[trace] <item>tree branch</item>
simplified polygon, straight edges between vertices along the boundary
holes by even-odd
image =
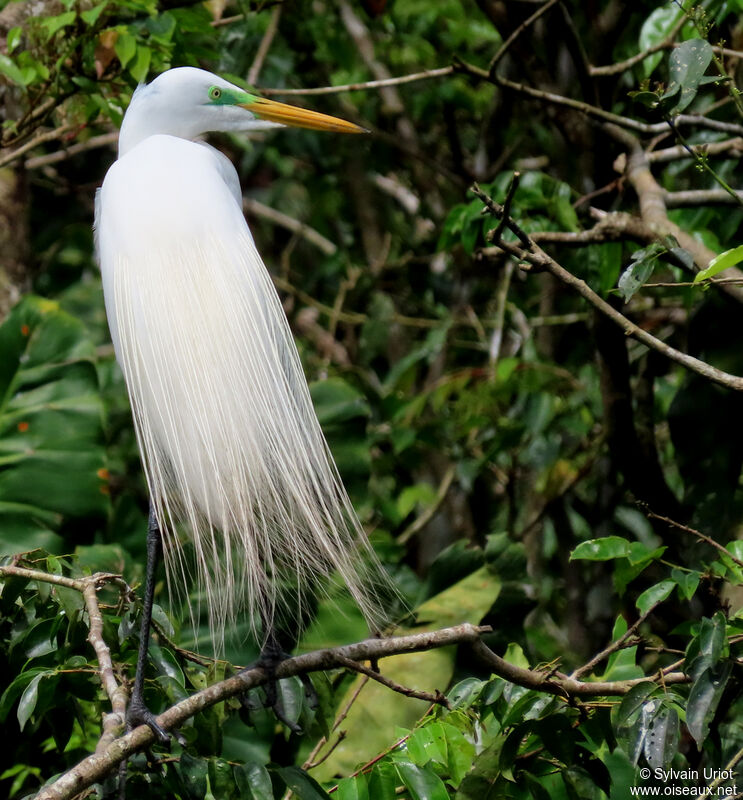
[[[634,338],[672,360],[712,381],[737,391],[743,391],[743,378],[720,370],[701,360],[677,350],[654,336],[631,321],[599,296],[583,280],[572,274],[546,253],[510,219],[507,227],[515,233],[514,227],[519,230],[522,247],[501,240],[499,247],[523,262],[527,263],[540,270],[546,270],[556,277],[560,282],[571,287],[603,314],[624,330],[625,334]],[[502,212],[492,199],[487,198],[486,206],[499,220]],[[479,198],[488,197],[474,184],[472,190]]]
[[[375,660],[403,653],[418,652],[441,647],[476,641],[481,633],[491,629],[463,624],[442,630],[384,639],[370,639],[354,644],[332,649],[316,651],[285,660],[276,668],[275,677],[281,679],[304,673],[346,666],[345,661],[349,659],[356,661]],[[110,743],[102,752],[87,757],[51,784],[40,791],[35,800],[68,800],[104,777],[120,763],[131,755],[153,744],[155,740],[154,734],[145,724]],[[206,688],[168,709],[157,717],[157,723],[166,730],[177,728],[194,715],[224,700],[266,683],[271,678],[263,668],[253,668]]]
[[[280,95],[323,95],[382,88],[441,77],[453,74],[455,69],[452,65],[396,77],[392,77],[376,80],[333,86],[306,88],[261,88],[260,93],[265,96]]]
[[[623,696],[639,683],[655,680],[665,685],[691,682],[684,672],[660,672],[653,678],[646,677],[619,681],[579,681],[561,673],[547,673],[520,667],[506,661],[489,649],[481,640],[477,639],[472,644],[473,653],[495,674],[514,684],[530,689],[545,692],[566,698],[579,697]]]

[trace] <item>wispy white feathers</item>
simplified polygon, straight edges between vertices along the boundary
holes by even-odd
[[[224,165],[210,148],[170,136],[153,136],[133,149],[112,167],[100,193],[97,236],[111,334],[127,384],[148,485],[165,540],[170,587],[181,587],[186,577],[175,525],[182,521],[193,537],[198,584],[205,590],[214,640],[219,646],[226,625],[243,606],[248,608],[254,629],[274,617],[280,581],[291,580],[300,597],[324,575],[337,569],[369,620],[378,617],[358,551],[365,538],[338,475],[319,426],[286,317],[230,187],[223,177]]]

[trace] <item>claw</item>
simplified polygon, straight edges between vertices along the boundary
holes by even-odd
[[[171,738],[169,733],[164,730],[156,721],[156,716],[147,707],[143,702],[137,702],[133,699],[127,712],[127,729],[131,730],[142,724],[147,725],[161,744],[168,744]]]
[[[268,674],[269,679],[264,688],[265,698],[263,704],[263,708],[270,708],[278,719],[294,733],[301,734],[303,730],[297,723],[288,719],[281,704],[278,691],[278,680],[276,676],[276,670],[281,662],[292,656],[284,651],[272,637],[264,647],[258,659],[252,664],[240,671],[245,672],[255,668],[261,668]],[[309,676],[305,675],[300,675],[304,690],[305,697],[310,708],[315,709],[319,703],[318,698]],[[240,699],[243,706],[249,714],[259,707],[249,693],[244,693]]]

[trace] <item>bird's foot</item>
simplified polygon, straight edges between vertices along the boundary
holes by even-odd
[[[304,731],[296,722],[288,718],[280,699],[276,671],[280,664],[292,656],[273,641],[269,641],[264,647],[258,659],[252,664],[244,668],[241,672],[246,672],[255,668],[261,668],[268,674],[269,680],[264,686],[264,699],[262,704],[257,703],[248,691],[239,697],[248,714],[261,708],[270,708],[278,719],[294,733],[300,734]],[[308,675],[300,673],[299,677],[304,688],[304,696],[309,708],[316,709],[319,703],[316,691]]]
[[[133,697],[127,711],[127,732],[143,724],[148,726],[160,744],[169,744],[171,740],[171,734],[161,727],[156,720],[156,716],[145,704],[140,698]],[[172,734],[181,745],[186,744],[185,740],[177,731]]]

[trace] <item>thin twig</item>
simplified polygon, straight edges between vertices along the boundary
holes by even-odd
[[[257,81],[264,62],[277,31],[283,5],[279,4],[273,8],[266,31],[263,36],[252,63],[247,74],[247,82],[249,86],[253,86]]]
[[[491,651],[479,638],[471,645],[475,655],[498,676],[523,687],[556,695],[562,697],[582,697],[620,696],[625,694],[638,684],[646,681],[653,680],[667,684],[687,683],[691,680],[684,672],[660,672],[655,676],[616,681],[579,681],[561,673],[545,673],[517,666],[506,661]]]
[[[589,672],[598,664],[603,661],[615,652],[628,646],[629,640],[634,636],[641,625],[656,608],[658,604],[657,602],[643,614],[638,619],[635,623],[628,628],[626,632],[615,641],[611,643],[582,666],[575,670],[570,674],[570,678],[577,679]]]
[[[26,169],[37,169],[55,164],[61,162],[74,156],[95,149],[115,145],[118,140],[119,132],[111,132],[92,137],[85,141],[72,144],[52,153],[36,156],[28,159],[25,163]]]
[[[398,683],[354,660],[346,658],[342,658],[341,663],[349,669],[359,673],[387,687],[396,692],[408,697],[423,700],[433,704],[439,704],[448,709],[450,707],[447,698],[438,691],[434,694],[423,691],[413,689],[402,685]]]
[[[738,391],[743,391],[743,378],[720,370],[701,360],[675,349],[631,321],[592,290],[583,280],[572,274],[546,253],[521,230],[529,247],[520,248],[513,244],[501,240],[500,247],[508,253],[540,270],[547,270],[561,282],[575,290],[597,309],[624,330],[625,334],[632,337],[690,370],[716,383]],[[490,208],[495,203],[475,185],[471,190]],[[515,223],[507,225],[512,231]]]
[[[454,73],[454,66],[447,66],[396,77],[341,85],[309,88],[261,88],[260,93],[265,96],[276,95],[322,95],[382,88],[446,76]]]
[[[510,213],[512,202],[519,185],[520,179],[520,173],[514,170],[509,184],[501,211],[500,221],[492,233],[492,237],[491,241],[498,245],[501,240],[502,235],[510,218]]]
[[[700,540],[711,546],[732,560],[738,566],[743,568],[743,561],[735,556],[726,548],[710,537],[691,527],[676,521],[666,516],[658,514],[643,506],[644,512],[648,518],[655,519],[664,522],[673,527],[691,534]]]
[[[513,31],[502,44],[491,60],[487,71],[492,78],[498,65],[513,44],[523,33],[560,0],[547,0],[530,16]]]
[[[705,156],[721,156],[738,157],[743,151],[743,137],[734,137],[725,141],[673,146],[659,150],[650,151],[645,156],[650,163],[665,163],[690,157]]]
[[[423,528],[434,516],[445,499],[456,473],[456,468],[453,463],[447,469],[438,487],[435,500],[411,523],[407,526],[404,530],[396,539],[398,544],[404,544],[408,541]]]
[[[326,255],[331,256],[337,252],[337,246],[331,241],[314,229],[298,220],[260,202],[252,198],[243,197],[243,209],[245,213],[261,217],[294,233],[319,249]]]
[[[725,776],[730,774],[734,771],[736,766],[743,760],[743,747],[735,753],[726,765],[724,770],[720,772],[716,778],[697,795],[697,800],[706,800],[716,794],[715,791],[727,778]],[[725,793],[724,797],[734,797]]]
[[[30,150],[43,143],[61,138],[75,127],[70,124],[66,124],[52,130],[40,132],[14,150],[0,157],[0,168],[16,160]]]
[[[330,733],[334,732],[346,718],[352,706],[359,697],[361,692],[368,682],[369,678],[365,675],[358,683],[357,687],[349,699],[341,710],[337,715],[331,728]],[[313,768],[328,758],[326,753],[319,761],[315,762],[314,759],[327,741],[326,737],[322,736],[311,752],[303,765],[303,769],[308,770]],[[337,747],[338,741],[333,748]]]
[[[484,204],[490,213],[500,221],[505,217],[506,221],[506,227],[514,233],[526,250],[532,250],[533,244],[529,237],[508,215],[504,214],[504,207],[499,204],[482,191],[477,183],[473,183],[470,189]]]
[[[687,20],[683,14],[680,19],[676,22],[663,41],[629,58],[624,61],[604,66],[590,66],[589,71],[592,76],[609,76],[621,73],[641,62],[650,56],[664,49],[670,48],[674,46],[674,40]]]

